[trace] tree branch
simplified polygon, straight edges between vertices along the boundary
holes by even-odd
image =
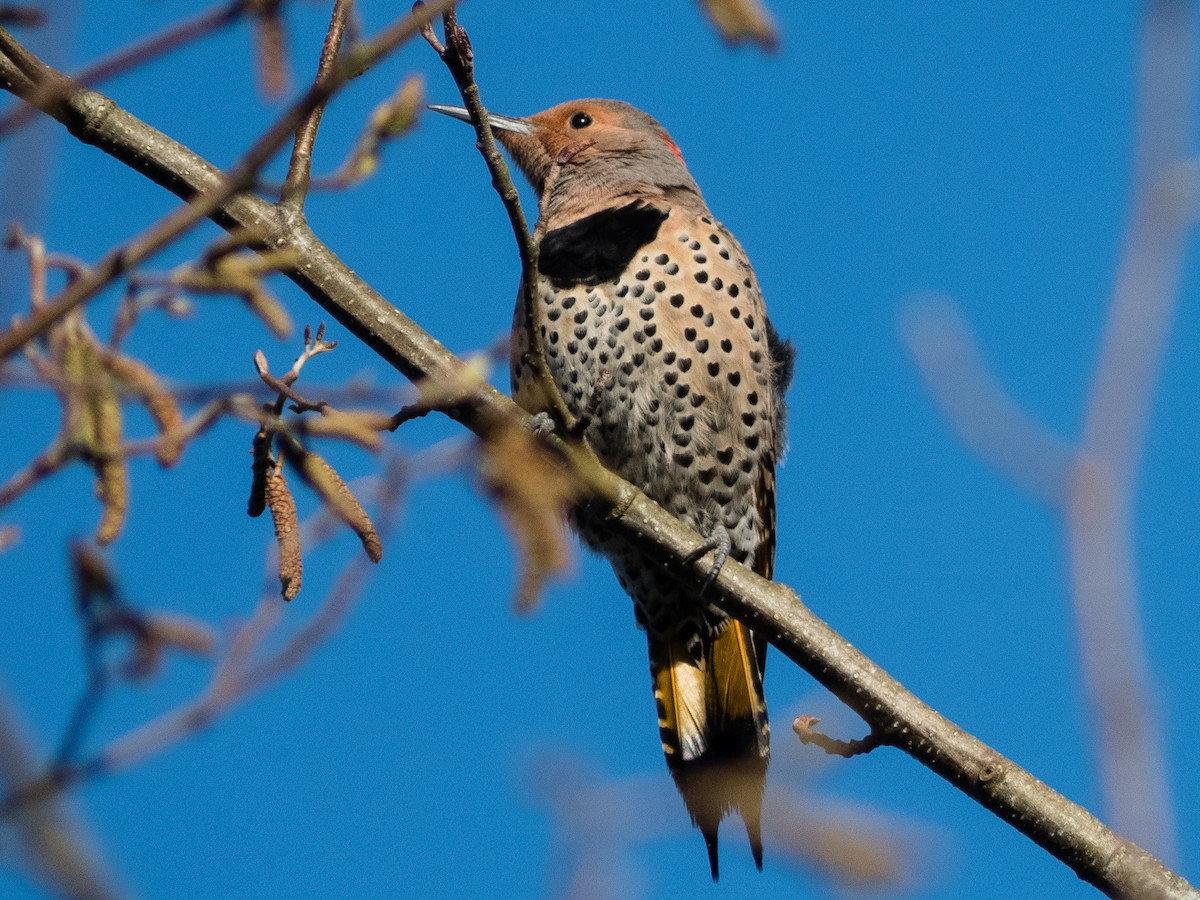
[[[1141,848],[1118,836],[1082,807],[1072,803],[926,705],[814,615],[790,588],[767,581],[730,559],[711,588],[709,598],[727,612],[765,634],[774,645],[861,715],[883,743],[898,747],[1012,825],[1099,889],[1117,897],[1200,897],[1200,893]],[[301,253],[306,264],[286,274],[308,294],[391,365],[411,379],[453,377],[465,365],[352,272],[303,222],[281,220],[270,203],[246,194],[233,192],[211,208],[209,215],[223,227],[260,228],[268,245]],[[46,111],[114,156],[183,197],[192,196],[220,178],[219,170],[95,92],[77,90],[61,101],[47,105]],[[630,485],[608,471],[593,466],[584,472],[596,496],[594,502],[608,508],[611,529],[655,558],[677,567],[703,544],[702,539]],[[488,385],[480,385],[469,402],[455,407],[451,415],[480,434],[498,417],[527,418],[513,402]],[[708,566],[698,561],[690,567],[698,584],[707,573]]]

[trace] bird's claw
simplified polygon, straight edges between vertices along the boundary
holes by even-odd
[[[701,585],[699,597],[703,597],[715,582],[731,552],[732,542],[730,534],[724,525],[718,524],[699,548],[687,556],[684,561],[685,565],[689,565],[695,562],[711,551],[715,551],[714,560]]]
[[[556,430],[556,425],[554,420],[549,413],[544,411],[535,414],[528,419],[525,425],[526,429],[535,437],[543,440],[554,434]]]

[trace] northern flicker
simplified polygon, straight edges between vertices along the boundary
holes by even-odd
[[[624,102],[589,99],[565,103],[524,119],[489,114],[492,131],[529,180],[539,199],[536,309],[527,317],[522,295],[515,312],[511,362],[514,397],[530,413],[553,413],[529,365],[532,320],[552,378],[568,409],[577,418],[591,402],[595,410],[584,436],[601,461],[708,539],[705,547],[715,551],[714,575],[728,555],[771,578],[775,545],[775,466],[784,442],[784,393],[790,380],[794,352],[770,324],[753,270],[741,246],[710,212],[675,143],[654,119]],[[735,810],[745,823],[755,861],[761,869],[761,805],[769,753],[769,727],[762,685],[766,643],[702,598],[702,590],[682,572],[670,570],[605,532],[584,507],[572,515],[583,542],[608,557],[647,637],[663,752],[692,820],[704,835],[713,879],[718,879],[717,832],[722,817]],[[432,106],[437,111],[469,122],[463,108]]]

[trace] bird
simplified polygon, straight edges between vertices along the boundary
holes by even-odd
[[[675,142],[653,117],[623,101],[583,98],[522,118],[486,113],[491,130],[538,196],[536,287],[529,312],[519,292],[510,346],[513,398],[528,412],[553,419],[557,410],[539,384],[531,358],[539,343],[547,369],[571,417],[587,416],[584,438],[601,462],[706,538],[700,553],[715,552],[708,579],[700,586],[686,572],[665,567],[612,534],[586,505],[572,511],[572,521],[584,544],[607,557],[623,589],[632,597],[636,623],[646,631],[662,751],[692,821],[704,837],[713,881],[719,878],[718,827],[734,811],[744,822],[755,865],[762,869],[761,811],[770,751],[768,715],[762,685],[767,642],[703,598],[704,592],[729,556],[771,579],[776,541],[776,467],[785,444],[786,392],[793,373],[795,349],[768,320],[757,278],[741,245],[710,211]],[[469,122],[469,113],[459,106],[431,105],[432,110]]]

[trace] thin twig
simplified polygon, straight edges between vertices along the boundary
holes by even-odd
[[[815,745],[829,754],[849,758],[870,752],[885,743],[879,733],[872,731],[863,739],[845,740],[836,739],[821,732],[817,727],[819,720],[816,716],[797,716],[793,722],[793,729],[802,743]]]
[[[326,103],[321,101],[310,110],[298,127],[286,178],[281,193],[280,206],[296,212],[302,210],[311,180],[312,155],[316,136]],[[334,73],[349,17],[353,9],[354,0],[336,0],[327,32],[323,43],[313,87],[320,85]]]
[[[451,9],[442,15],[446,41],[444,45],[436,39],[430,26],[421,33],[439,55],[455,81],[477,137],[477,146],[491,176],[492,184],[506,211],[516,243],[522,268],[522,305],[530,348],[523,362],[531,368],[544,396],[554,407],[555,417],[569,429],[574,425],[574,418],[550,374],[541,340],[541,331],[533,325],[538,299],[538,236],[531,232],[509,169],[499,150],[474,76],[473,53],[466,31],[458,23],[455,11]],[[549,178],[558,177],[555,166]]]
[[[451,6],[455,0],[434,0],[391,25],[379,35],[345,54],[333,72],[298,99],[225,175],[206,185],[187,205],[171,213],[133,239],[104,255],[100,262],[38,312],[0,334],[0,360],[4,360],[65,315],[95,295],[117,277],[160,251],[203,219],[212,216],[235,195],[252,186],[256,175],[313,109],[327,101],[346,82],[414,36],[438,11]],[[66,111],[74,103],[86,104],[103,103],[111,105],[110,101],[80,87],[29,53],[6,29],[0,28],[0,61],[6,56],[23,78],[15,77],[11,68],[0,64],[0,87],[6,87],[51,114],[57,112],[78,128],[77,110]],[[37,86],[48,84],[56,88],[52,99],[37,103]]]
[[[213,7],[190,18],[174,23],[163,30],[143,38],[100,59],[77,72],[72,78],[78,85],[89,86],[96,85],[157,59],[234,23],[246,10],[249,0],[234,0]],[[28,123],[36,114],[36,106],[22,105],[0,116],[0,139]]]

